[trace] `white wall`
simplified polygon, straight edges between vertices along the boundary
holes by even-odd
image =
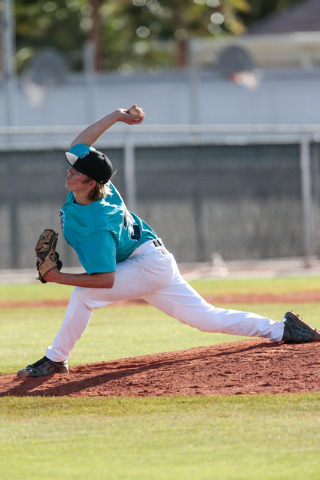
[[[290,70],[266,71],[258,88],[248,89],[221,78],[213,71],[199,72],[196,89],[190,88],[190,78],[188,72],[176,73],[165,73],[155,77],[147,75],[137,75],[130,77],[124,77],[117,74],[103,74],[98,77],[91,95],[86,97],[85,81],[83,75],[70,75],[64,85],[47,89],[42,104],[33,107],[20,81],[17,98],[17,126],[48,125],[83,125],[91,122],[92,118],[98,118],[118,107],[128,108],[134,103],[139,104],[147,114],[144,124],[186,124],[190,123],[211,124],[320,124],[320,68],[308,71]],[[0,126],[6,126],[6,101],[3,81],[0,85]]]

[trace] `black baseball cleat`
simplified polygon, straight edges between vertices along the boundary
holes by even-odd
[[[68,366],[67,361],[61,362],[54,362],[45,356],[35,363],[31,365],[29,365],[25,368],[17,372],[17,376],[22,377],[40,377],[56,373],[65,374],[69,374],[69,370]]]
[[[284,333],[282,339],[284,343],[303,343],[315,341],[320,341],[320,333],[315,329],[311,327],[302,320],[299,315],[295,315],[292,311],[286,313],[283,320],[284,324]]]

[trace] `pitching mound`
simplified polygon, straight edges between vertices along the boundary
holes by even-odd
[[[114,361],[70,367],[70,375],[51,375],[46,377],[21,379],[13,375],[0,375],[0,396],[101,396],[134,396],[138,397],[178,395],[217,395],[320,392],[319,372],[320,354],[320,343],[289,345],[268,342],[256,339],[240,341],[207,347],[122,359]]]

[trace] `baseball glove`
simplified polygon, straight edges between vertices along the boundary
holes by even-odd
[[[45,229],[41,234],[37,243],[35,249],[37,260],[36,266],[39,274],[38,279],[43,283],[48,283],[43,278],[47,272],[56,267],[61,270],[62,266],[62,262],[59,258],[59,254],[55,250],[57,244],[58,238],[58,234],[53,230],[49,229]],[[42,259],[42,262],[38,261]]]

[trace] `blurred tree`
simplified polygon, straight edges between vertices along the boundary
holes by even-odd
[[[81,56],[77,56],[87,38],[92,40],[96,48],[96,68],[109,70],[119,68],[124,73],[128,73],[134,69],[145,68],[157,69],[158,65],[167,66],[185,66],[188,62],[187,41],[190,36],[215,36],[241,33],[244,28],[243,22],[239,19],[238,12],[246,12],[249,8],[247,0],[39,0],[15,0],[17,32],[17,61],[20,71],[24,68],[36,52],[43,47],[53,47],[68,53],[73,62],[73,69],[81,68]],[[163,47],[163,42],[169,42],[175,46],[175,51]]]
[[[188,39],[193,36],[217,36],[225,34],[237,34],[244,31],[244,25],[237,15],[239,11],[245,12],[250,8],[246,0],[110,0],[103,3],[100,11],[103,23],[105,59],[113,64],[114,58],[110,51],[110,45],[108,41],[112,35],[121,37],[120,44],[123,37],[127,43],[127,48],[123,48],[122,64],[128,68],[134,68],[140,64],[154,64],[154,60],[160,55],[159,46],[162,42],[171,42],[175,47],[174,55],[169,61],[182,68],[188,64],[188,53],[187,49]]]
[[[89,39],[95,44],[97,69],[119,70],[125,74],[138,69],[147,68],[155,72],[159,67],[184,66],[188,65],[188,38],[206,36],[215,37],[242,33],[246,26],[298,0],[34,0],[15,0],[17,35],[17,62],[19,70],[23,70],[35,53],[42,48],[47,47],[56,48],[68,55],[73,69],[82,69],[81,51],[85,42]]]
[[[16,28],[17,62],[19,72],[23,70],[37,51],[44,47],[53,48],[65,52],[78,52],[81,48],[86,38],[87,31],[92,25],[92,20],[88,26],[88,11],[91,7],[86,0],[38,0],[34,1],[26,0],[15,0]],[[75,69],[80,67],[79,59],[77,59]]]

